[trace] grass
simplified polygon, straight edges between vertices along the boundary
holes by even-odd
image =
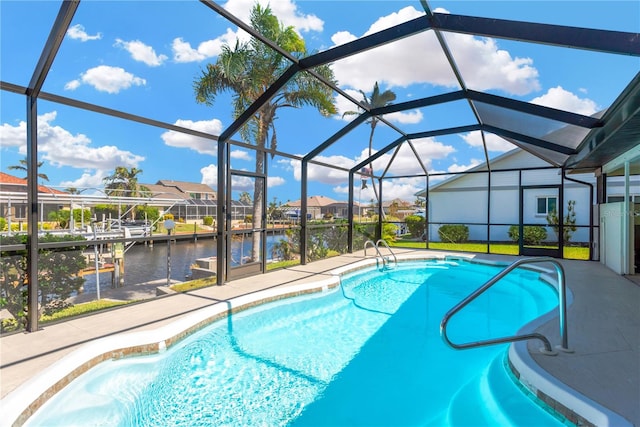
[[[102,300],[98,300],[85,303],[77,304],[73,306],[54,313],[51,315],[42,315],[40,319],[42,323],[50,322],[76,316],[123,305],[135,302],[133,301],[124,301]]]
[[[429,242],[429,249],[458,251],[482,253],[487,253],[487,243],[475,243],[471,242],[465,243],[455,243]],[[585,260],[589,259],[589,247],[565,246],[563,252],[563,258],[568,259]],[[516,244],[500,243],[492,243],[490,246],[490,254],[519,255],[519,246]],[[390,246],[396,247],[422,249],[426,247],[425,242],[406,239],[399,239],[394,242],[390,242]]]
[[[182,234],[205,233],[211,233],[212,229],[210,227],[206,228],[200,224],[180,223],[176,222],[174,230],[173,229],[172,234]],[[159,234],[167,234],[167,231],[161,224],[154,233]]]
[[[296,260],[279,261],[267,264],[267,270],[274,270],[276,269],[289,267],[298,265],[300,264],[300,260],[298,259],[294,259]]]
[[[176,292],[185,292],[205,287],[211,286],[216,284],[216,275],[200,279],[197,279],[180,283],[170,286],[170,288]]]

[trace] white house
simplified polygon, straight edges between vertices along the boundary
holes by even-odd
[[[545,227],[547,234],[547,242],[558,240],[554,228],[548,225],[547,214],[558,209],[561,197],[563,197],[564,212],[566,216],[569,201],[573,201],[577,228],[570,236],[570,242],[588,244],[590,237],[590,223],[598,227],[598,216],[592,205],[596,203],[596,177],[592,174],[567,174],[563,181],[560,169],[551,167],[548,163],[522,149],[514,149],[490,161],[492,174],[487,173],[487,168],[484,164],[430,186],[428,196],[424,190],[415,195],[422,197],[427,196],[428,232],[430,241],[440,241],[438,230],[442,224],[465,224],[469,229],[469,240],[486,242],[488,236],[492,242],[510,241],[508,231],[510,226],[519,224],[521,218],[524,225],[537,225]],[[616,202],[624,193],[624,181],[618,177],[612,177],[607,180],[607,197]],[[640,182],[635,175],[632,185],[632,201],[640,202]],[[594,232],[593,240],[597,241],[598,233]]]

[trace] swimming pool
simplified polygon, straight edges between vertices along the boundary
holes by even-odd
[[[103,363],[79,377],[40,408],[25,425],[244,425],[496,425],[562,425],[561,421],[526,395],[511,380],[505,365],[506,345],[458,351],[446,347],[439,335],[439,323],[446,311],[501,269],[497,267],[462,261],[434,261],[401,263],[393,271],[379,271],[372,268],[344,275],[340,288],[321,293],[265,304],[218,321],[162,353]],[[556,307],[556,292],[532,271],[516,270],[452,319],[448,329],[453,341],[468,341],[510,335],[526,323]]]

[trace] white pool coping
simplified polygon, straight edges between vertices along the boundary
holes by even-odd
[[[98,339],[85,344],[59,360],[43,372],[29,379],[0,401],[0,426],[20,426],[53,395],[71,381],[102,361],[125,357],[130,355],[161,352],[184,337],[225,316],[229,313],[246,309],[272,301],[317,292],[325,292],[339,285],[341,275],[376,264],[374,259],[368,258],[333,270],[319,280],[308,283],[273,288],[237,297],[230,300],[200,309],[170,324],[153,330],[125,333]],[[523,385],[535,394],[542,393],[590,423],[599,426],[633,426],[626,419],[586,397],[550,375],[536,363],[529,353],[526,342],[521,341],[511,344],[509,351],[509,361]],[[463,259],[473,262],[496,264],[504,263],[475,259],[471,256],[439,256],[409,255],[398,257],[399,261],[411,261],[423,259]],[[526,329],[532,331],[558,314],[555,310],[526,325],[520,333]]]

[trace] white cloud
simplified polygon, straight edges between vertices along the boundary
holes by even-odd
[[[452,146],[446,145],[431,138],[412,140],[416,150],[427,170],[431,167],[432,160],[445,158],[456,150]],[[389,168],[388,175],[408,175],[414,173],[421,173],[422,171],[411,148],[406,143],[401,146],[393,162]],[[331,185],[345,185],[348,181],[348,172],[310,163],[308,173],[309,180]],[[366,148],[355,158],[338,155],[316,157],[316,161],[349,169],[364,160],[368,157],[368,148]],[[391,159],[393,153],[387,153],[377,158],[373,165],[376,176],[380,175]],[[301,178],[301,162],[287,159],[278,162],[293,171],[294,178],[299,182]],[[361,179],[358,174],[356,180]]]
[[[202,178],[201,183],[206,184],[215,189],[217,186],[217,166],[213,164],[207,166],[200,169],[200,174],[201,172]]]
[[[253,194],[253,190],[255,189],[255,184],[254,180],[250,177],[246,176],[233,175],[231,184],[234,191],[246,191],[251,193],[249,194]]]
[[[47,161],[54,166],[68,166],[76,168],[107,171],[112,170],[117,166],[137,167],[145,158],[114,146],[108,146],[92,147],[90,138],[83,134],[73,134],[60,126],[52,125],[57,117],[57,111],[52,111],[38,116],[38,148],[43,160]],[[19,146],[19,153],[26,154],[26,122],[22,122],[13,127],[7,124],[2,125],[0,138],[3,146]]]
[[[174,39],[172,45],[173,57],[175,61],[180,63],[197,62],[219,55],[222,50],[222,46],[226,44],[231,46],[235,45],[235,41],[239,34],[228,28],[224,34],[214,39],[205,41],[200,43],[197,48],[193,48],[190,43],[180,38]]]
[[[90,69],[81,74],[80,79],[69,82],[65,86],[65,90],[74,90],[82,84],[87,84],[94,87],[96,90],[113,94],[117,93],[124,89],[127,89],[133,85],[140,86],[146,84],[146,80],[127,72],[122,68],[102,65]]]
[[[483,163],[483,161],[478,159],[471,159],[470,164],[466,165],[459,165],[454,163],[447,168],[447,171],[452,173],[461,172],[468,170],[482,163]]]
[[[429,173],[433,160],[444,159],[456,151],[454,147],[435,140],[434,138],[412,139],[412,143],[421,161]],[[420,166],[413,151],[406,141],[400,148],[393,162],[390,166],[388,171],[389,175],[407,175],[424,172]],[[383,157],[384,165],[380,165],[380,168],[384,167],[391,157],[392,152]],[[374,163],[374,169],[378,169]]]
[[[415,193],[425,188],[425,178],[413,178],[391,179],[383,181],[383,192],[382,196],[384,202],[398,198],[410,202],[416,201]],[[361,189],[361,184],[360,180],[356,180],[354,184],[354,201],[364,204],[368,204],[371,199],[375,200],[376,196],[368,180],[366,189]],[[341,185],[333,188],[334,193],[342,195],[348,195],[348,185]]]
[[[230,157],[233,159],[244,160],[249,161],[253,159],[246,150],[232,150],[230,153]]]
[[[26,154],[26,121],[20,121],[15,127],[7,123],[2,124],[0,128],[0,147],[4,148],[13,147],[18,147],[20,154]]]
[[[460,69],[463,78],[469,88],[481,91],[499,89],[509,94],[524,95],[533,91],[539,90],[540,86],[537,69],[533,67],[533,60],[529,58],[512,57],[509,52],[500,48],[494,39],[486,38],[479,38],[462,34],[447,34],[446,38],[454,54],[454,58]]]
[[[174,147],[191,149],[201,154],[217,155],[217,145],[216,141],[187,134],[174,131],[166,131],[160,136],[166,145]],[[205,121],[177,120],[174,124],[178,126],[202,132],[213,135],[219,135],[222,130],[222,124],[220,120],[216,119]]]
[[[82,83],[81,81],[76,79],[69,82],[64,86],[65,90],[70,90],[72,91],[78,88]]]
[[[488,151],[499,152],[505,152],[515,148],[515,146],[503,138],[497,135],[491,133],[485,132],[485,139]],[[476,131],[461,135],[461,137],[469,146],[482,148],[483,146],[482,136],[480,131]]]
[[[237,39],[244,43],[250,39],[250,35],[242,30],[234,31],[227,27],[225,34],[214,39],[201,42],[194,48],[189,41],[179,38],[174,39],[172,45],[173,57],[176,62],[199,62],[219,55],[223,45],[234,46]],[[259,2],[264,6],[269,6],[274,14],[286,26],[293,26],[295,30],[299,32],[322,31],[324,22],[315,15],[303,14],[297,9],[297,5],[289,0],[279,0],[275,2]],[[250,23],[250,13],[256,1],[252,0],[228,0],[223,7],[246,23]]]
[[[277,1],[258,1],[264,7],[269,6],[276,17],[286,26],[293,26],[298,32],[322,31],[324,23],[321,19],[314,15],[307,14],[303,14],[297,9],[297,5],[292,0],[279,0]],[[247,23],[249,22],[251,11],[257,0],[229,0],[224,4],[224,8],[238,18]]]
[[[269,176],[267,182],[268,189],[269,188],[284,185],[286,184],[286,180],[284,178],[277,176]]]
[[[348,43],[357,39],[357,37],[347,31],[339,31],[331,36],[331,39],[335,46],[337,46]]]
[[[88,171],[83,173],[81,177],[75,180],[65,181],[61,181],[60,186],[62,189],[67,188],[88,189],[82,192],[83,195],[103,195],[102,191],[92,191],[91,189],[103,188],[104,184],[103,179],[110,174],[109,171],[98,170],[93,172]]]
[[[343,171],[325,167],[320,165],[309,163],[307,172],[309,180],[332,185],[342,183],[348,180],[348,173]],[[344,156],[317,156],[316,161],[343,167],[350,167],[354,165],[354,160]],[[284,166],[286,170],[292,171],[296,181],[301,181],[301,161],[294,159],[283,159],[278,161],[279,164]]]
[[[549,89],[546,94],[535,98],[531,101],[534,104],[541,105],[549,107],[589,116],[592,115],[598,111],[596,103],[590,99],[584,98],[580,98],[571,92],[564,89],[560,86]]]
[[[414,110],[412,111],[398,112],[389,114],[384,116],[384,118],[392,122],[395,122],[401,124],[416,124],[421,122],[423,118],[423,113],[419,110]]]
[[[429,84],[454,88],[458,87],[457,81],[441,49],[437,39],[432,31],[428,31],[337,61],[332,66],[337,80],[344,86],[348,86],[362,90],[366,93],[370,92],[375,82],[384,83],[390,87],[406,87],[412,84]],[[448,33],[446,38],[468,87],[477,90],[499,89],[511,94],[525,94],[539,89],[538,74],[529,58],[512,58],[508,52],[500,49],[494,40],[474,37],[469,35]],[[408,6],[373,23],[362,37],[390,27],[414,19],[424,14],[413,7]],[[333,43],[349,41],[357,36],[342,31],[333,35]],[[398,67],[398,64],[408,64],[412,67]]]
[[[92,36],[87,34],[84,27],[80,24],[76,24],[69,28],[67,32],[67,36],[73,39],[79,40],[83,42],[94,40],[98,40],[102,38],[102,34],[98,33]]]
[[[169,58],[165,54],[157,55],[154,49],[151,47],[138,40],[126,41],[120,39],[116,39],[115,47],[121,47],[129,52],[134,60],[145,63],[146,65],[154,67],[160,65]]]

